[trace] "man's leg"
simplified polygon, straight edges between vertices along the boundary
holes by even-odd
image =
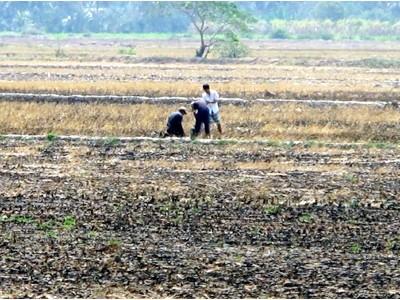
[[[160,136],[164,138],[171,136],[171,133],[170,128],[166,128],[168,129],[164,132],[162,132],[161,131]]]
[[[210,123],[208,119],[206,120],[204,120],[205,136],[206,138],[210,138]]]
[[[220,134],[221,136],[222,134],[222,128],[221,123],[217,123],[217,127]]]
[[[219,112],[215,114],[214,115],[213,121],[214,119],[214,121],[217,125],[218,130],[220,135],[222,135],[222,128],[221,123],[220,114]]]
[[[197,136],[200,132],[202,123],[200,119],[198,118],[196,118],[194,129],[194,133],[193,131],[194,136]]]
[[[173,132],[173,135],[177,137],[183,137],[184,133],[182,129],[180,128],[175,128]]]
[[[167,131],[167,133],[171,136],[177,136],[179,135],[179,131],[175,128],[171,127],[173,128],[169,128]]]

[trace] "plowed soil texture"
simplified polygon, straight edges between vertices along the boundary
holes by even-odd
[[[187,298],[197,297],[238,298],[250,297],[319,298],[400,298],[400,292],[400,200],[399,148],[384,149],[360,148],[344,149],[317,147],[266,147],[259,145],[213,145],[147,142],[121,144],[113,140],[101,143],[69,142],[59,141],[45,142],[1,140],[0,146],[0,297],[115,297],[164,297]]]

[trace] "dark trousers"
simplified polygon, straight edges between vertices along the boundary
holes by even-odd
[[[194,133],[196,136],[200,133],[202,124],[204,124],[205,133],[208,135],[210,134],[210,125],[209,118],[208,116],[206,117],[196,117],[196,120],[194,129]]]
[[[183,130],[182,130],[178,128],[169,128],[168,127],[166,136],[172,136],[183,137],[184,135],[184,134]]]

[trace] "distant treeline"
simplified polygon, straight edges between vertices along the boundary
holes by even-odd
[[[17,32],[30,34],[51,33],[97,33],[101,32],[114,33],[190,33],[192,29],[188,16],[179,11],[167,7],[167,2],[16,2],[0,2],[0,31]],[[253,25],[252,34],[265,36],[271,38],[284,38],[361,39],[374,39],[380,36],[398,38],[400,31],[400,2],[235,2],[237,6],[253,15],[259,22]]]

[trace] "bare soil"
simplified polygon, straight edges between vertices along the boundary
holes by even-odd
[[[0,148],[0,258],[1,294],[16,297],[127,297],[193,297],[240,298],[245,297],[400,298],[400,271],[399,200],[400,191],[398,149],[345,149],[298,146],[282,148],[257,145],[215,145],[149,142],[119,144],[112,140],[104,142],[40,142],[3,139]]]

